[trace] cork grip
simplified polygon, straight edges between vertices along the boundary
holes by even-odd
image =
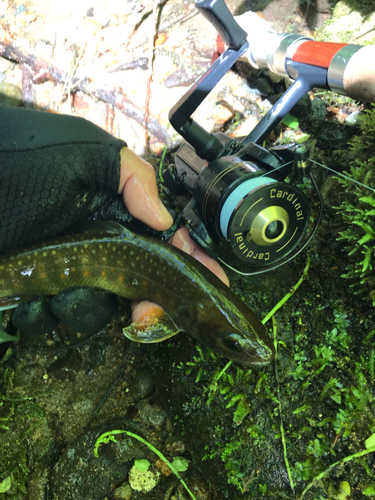
[[[375,46],[369,45],[362,48],[351,57],[345,69],[343,80],[343,85],[346,95],[359,101],[368,102],[375,102]]]

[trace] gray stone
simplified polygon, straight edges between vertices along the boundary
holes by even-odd
[[[15,85],[3,81],[0,84],[0,104],[6,106],[21,106],[23,102],[23,97],[21,89]]]
[[[117,500],[130,500],[130,499],[132,495],[132,489],[129,484],[124,484],[114,490],[114,498]]]
[[[153,392],[155,387],[154,379],[151,370],[148,368],[140,368],[137,370],[130,389],[131,395],[136,402],[140,401],[140,400],[150,396]]]
[[[114,426],[107,424],[98,428],[91,429],[87,432],[83,434],[73,443],[66,447],[52,470],[50,481],[51,498],[57,498],[60,500],[101,500],[106,496],[111,496],[113,486],[119,486],[126,480],[129,470],[129,465],[112,459],[105,451],[105,444],[99,448],[99,457],[95,457],[94,452],[95,443],[98,437],[104,432],[111,430]]]
[[[147,400],[143,400],[138,403],[138,408],[141,420],[144,424],[154,426],[161,426],[165,421],[167,417],[166,412],[157,404],[151,405]]]

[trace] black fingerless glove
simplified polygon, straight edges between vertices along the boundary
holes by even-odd
[[[6,253],[14,249],[66,233],[77,224],[88,218],[117,195],[120,177],[120,150],[127,144],[123,141],[115,138],[97,126],[82,118],[25,109],[0,106],[0,253]]]
[[[69,232],[74,232],[75,226],[109,205],[113,215],[126,219],[127,213],[122,201],[117,199],[120,176],[120,151],[127,143],[117,139],[85,119],[25,109],[0,107],[0,253],[5,253],[24,246]],[[88,289],[71,289],[61,293],[52,300],[46,297],[37,297],[21,304],[13,313],[13,322],[21,330],[30,334],[38,334],[52,331],[61,320],[76,330],[84,333],[91,333],[100,329],[110,320],[117,308],[116,297],[105,292]]]

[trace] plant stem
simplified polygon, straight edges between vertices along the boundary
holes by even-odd
[[[320,480],[325,476],[336,466],[350,461],[354,459],[354,458],[358,458],[373,452],[375,452],[375,447],[370,448],[349,456],[345,457],[345,458],[338,461],[329,466],[326,470],[322,472],[313,479],[306,487],[302,492],[300,498],[299,496],[299,500],[303,500],[304,497],[307,492],[316,482]]]
[[[286,442],[283,423],[282,414],[282,409],[280,393],[280,389],[279,378],[277,368],[277,329],[276,320],[274,316],[272,317],[273,329],[273,338],[275,350],[275,373],[277,388],[279,406],[280,426],[280,430],[283,448],[284,459],[289,480],[291,489],[294,493],[294,484],[290,467],[289,462],[287,456],[287,451]]]
[[[292,288],[289,292],[289,293],[284,296],[276,305],[266,316],[262,321],[264,325],[284,304],[296,291],[299,287],[303,281],[307,277],[307,273],[309,269],[310,265],[310,258],[308,253],[307,255],[307,259],[305,267],[302,275],[298,282]]]
[[[180,481],[193,500],[196,500],[196,498],[190,490],[187,485],[173,465],[169,462],[165,456],[151,444],[140,436],[129,431],[123,430],[114,430],[103,434],[98,438],[95,444],[94,451],[95,456],[98,456],[98,448],[104,441],[107,436],[110,437],[116,434],[120,434],[124,433],[136,439],[144,444],[154,452],[159,458],[165,462]]]

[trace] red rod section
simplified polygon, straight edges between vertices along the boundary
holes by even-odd
[[[340,49],[349,44],[341,43],[336,43],[312,41],[307,41],[301,44],[296,50],[292,58],[293,61],[329,69],[328,68],[334,56]]]

